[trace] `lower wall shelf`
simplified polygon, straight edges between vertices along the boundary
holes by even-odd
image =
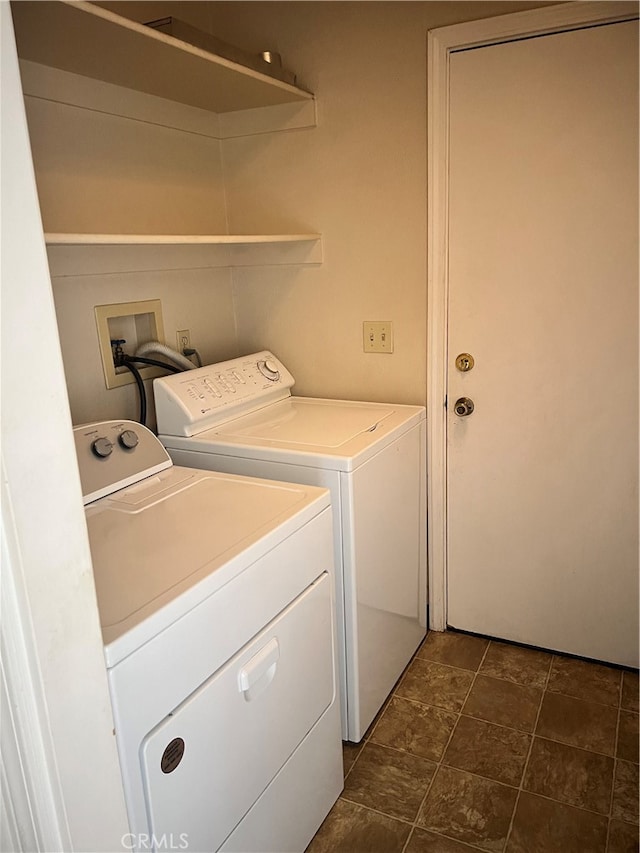
[[[105,234],[71,233],[45,233],[45,240],[48,245],[198,245],[242,245],[290,243],[303,243],[321,240],[321,234],[267,234],[217,235],[168,235],[146,234]]]
[[[223,267],[277,265],[316,265],[323,262],[322,236],[316,233],[296,234],[192,235],[45,233],[52,276],[71,276],[164,269],[184,269],[204,267]]]

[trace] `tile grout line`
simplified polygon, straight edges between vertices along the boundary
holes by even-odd
[[[605,758],[616,758],[611,754],[573,744],[550,737],[546,735],[540,735],[536,734],[535,736],[540,740],[542,740],[582,752],[586,752],[590,754],[599,756]]]
[[[378,746],[382,749],[401,755],[411,755],[415,757],[421,758],[425,761],[436,765],[436,771],[434,771],[434,776],[440,766],[454,770],[480,780],[488,781],[494,783],[499,786],[509,788],[517,792],[520,792],[520,786],[499,780],[493,777],[485,776],[480,773],[470,770],[461,768],[451,764],[444,763],[444,756],[445,748],[442,758],[437,760],[425,758],[408,752],[402,748],[373,742],[373,745]],[[606,818],[609,812],[603,812],[581,806],[555,798],[550,795],[523,789],[526,793],[531,793],[535,796],[556,803],[584,812]],[[414,824],[419,828],[426,828],[406,818],[400,818],[398,817],[393,819],[401,820],[406,823]],[[513,729],[507,729],[510,731],[516,731],[521,734],[530,735],[533,741],[533,734],[528,732],[523,732]],[[357,803],[373,811],[380,811],[363,803]],[[389,817],[393,817],[389,812],[378,812]],[[342,797],[343,799],[356,803],[356,800],[351,800],[347,797]],[[540,740],[546,740],[548,739],[535,736]],[[431,828],[427,831],[435,832],[437,831]],[[447,747],[451,739],[450,737],[447,742]],[[603,755],[602,757],[610,758],[612,757]],[[566,745],[559,742],[555,742],[561,745]],[[524,762],[528,761],[529,754]]]
[[[550,695],[571,699],[575,701],[592,705],[598,705],[604,708],[614,708],[626,713],[638,715],[638,711],[626,708],[621,704],[621,698],[615,703],[605,702],[594,699],[587,699],[562,690],[541,687],[542,690]],[[442,666],[464,672],[476,674],[486,678],[514,685],[518,687],[525,687],[529,686],[522,681],[500,675],[467,669],[429,658],[419,658],[425,662],[436,663]],[[429,707],[440,708],[444,711],[448,709],[406,696],[395,696],[401,700]],[[490,720],[486,720],[494,725],[517,731],[525,731],[508,725]],[[552,661],[554,656],[562,659],[562,655],[556,655],[552,653],[546,653]],[[549,671],[545,677],[546,682]],[[599,753],[605,755],[609,753]],[[479,717],[477,719],[485,719]],[[554,738],[546,738],[552,740]]]
[[[419,651],[427,640],[431,632],[429,628],[424,638],[418,647],[388,696],[383,703],[377,715],[377,719],[366,733],[361,742],[361,746],[358,752],[344,778],[345,783],[361,755],[367,744],[372,742],[371,737],[375,732],[381,719],[391,702],[393,698],[401,698],[396,696],[396,691],[403,681],[409,668],[417,656]],[[409,825],[410,829],[404,846],[403,847],[403,852],[411,837],[413,831],[413,827],[412,823],[401,818],[393,818]],[[359,803],[355,804],[386,817],[393,817],[387,813],[377,810]],[[341,791],[341,798],[347,802],[355,802],[343,796]],[[401,749],[395,751],[404,752]]]
[[[349,798],[350,797],[341,797],[344,801],[356,806],[357,807],[381,816],[404,824],[410,827],[412,826],[411,821],[405,818],[398,816],[394,816],[387,812],[382,811],[370,805],[365,804]]]
[[[609,851],[609,846],[611,826],[611,822],[613,818],[613,809],[615,790],[615,784],[617,772],[617,764],[618,742],[620,726],[622,702],[623,682],[623,673],[621,672],[620,676],[617,719],[613,751],[613,770],[610,796],[606,838],[605,851]]]
[[[544,685],[541,694],[539,705],[531,736],[531,740],[527,756],[523,766],[523,770],[512,813],[510,822],[505,839],[503,851],[506,851],[512,834],[515,818],[521,795],[524,790],[524,782],[535,740],[537,727],[548,686],[554,662],[556,656],[552,653]]]
[[[409,662],[404,669],[388,695],[383,702],[372,723],[360,742],[360,747],[356,756],[344,776],[343,782],[345,782],[352,771],[366,745],[371,741],[371,737],[377,728],[380,721],[387,709],[393,698],[404,698],[396,696],[396,691],[404,680],[408,670],[417,657],[420,650],[423,646],[432,632],[431,629],[427,629],[425,636],[413,654]],[[427,706],[430,707],[438,707],[436,706]],[[353,743],[348,741],[345,743]]]
[[[343,797],[346,801],[373,812],[409,826],[409,832],[402,849],[403,853],[408,849],[416,829],[432,832],[444,839],[460,842],[461,840],[417,823],[439,772],[443,767],[450,767],[443,760],[463,716],[472,719],[477,719],[498,728],[530,734],[531,740],[518,787],[496,780],[492,780],[517,791],[509,826],[502,851],[506,850],[511,839],[517,809],[522,792],[527,790],[524,786],[525,777],[529,766],[533,749],[537,729],[545,696],[558,695],[614,709],[615,705],[585,699],[562,691],[549,689],[552,673],[557,660],[563,656],[547,652],[550,658],[533,729],[529,732],[500,723],[463,713],[464,707],[480,675],[499,681],[523,686],[520,681],[494,674],[487,675],[481,671],[492,644],[501,645],[501,641],[488,640],[475,671],[431,657],[423,657],[425,644],[432,631],[428,632],[377,714],[377,718],[363,738],[359,749],[344,778],[345,782],[368,744],[373,744],[401,754],[412,753],[404,749],[375,741],[375,732],[393,699],[414,705],[444,712],[455,718],[446,741],[437,760],[423,756],[418,756],[436,766],[413,820],[393,816],[385,812]],[[398,694],[398,690],[404,682],[410,666],[416,660],[438,665],[450,670],[469,673],[473,676],[457,711]],[[541,798],[556,803],[569,805],[582,811],[599,815],[607,820],[606,844],[608,848],[613,805],[617,745],[622,713],[622,693],[625,669],[619,671],[616,727],[613,756],[546,737],[541,739],[612,759],[614,769],[608,815],[540,794]],[[465,771],[480,779],[491,778],[469,771]],[[464,841],[473,849],[480,849],[468,841]]]
[[[371,737],[375,731],[382,717],[386,711],[392,699],[396,694],[397,689],[405,678],[406,673],[418,652],[426,640],[430,633],[429,629],[423,640],[394,685],[391,691],[385,699],[370,726],[360,742],[360,747],[357,754],[348,770],[344,776],[343,783],[346,783],[347,779],[361,755],[367,743],[371,742]]]
[[[459,714],[467,718],[486,723],[494,727],[529,735],[534,733],[532,731],[512,726],[482,717],[462,712],[455,712],[441,706],[429,704],[416,699],[394,695],[397,700],[418,705],[423,708],[428,708],[446,712],[453,715]],[[559,740],[549,735],[535,735],[540,739],[581,751],[609,758],[615,757],[610,753],[604,752],[594,748],[585,747],[565,741]],[[599,704],[606,708],[614,708],[614,706],[597,703],[586,700],[579,699],[569,694],[560,693],[553,691],[546,691],[542,688],[543,692],[547,692],[554,696],[559,696],[590,704]],[[527,685],[507,679],[495,679],[519,687],[527,687]],[[485,677],[489,677],[481,673],[477,673]],[[625,711],[622,707],[619,711]],[[469,669],[465,672],[471,672]]]
[[[603,702],[593,699],[587,699],[556,689],[549,689],[545,687],[544,692],[554,696],[560,696],[593,705],[597,705],[603,708],[615,708],[618,707],[614,704]],[[528,685],[505,678],[501,678],[495,675],[489,675],[483,674],[483,677],[503,681],[525,687]],[[551,655],[552,659],[555,657],[561,657],[556,655]]]
[[[436,768],[430,781],[414,818],[413,825],[402,851],[404,853],[414,833],[416,828],[427,828],[418,826],[418,821],[425,803],[428,797],[435,780],[443,764],[444,757],[462,716],[462,711],[471,691],[472,690],[481,667],[485,659],[491,644],[489,640],[475,671],[473,671],[473,677],[470,684],[460,705],[460,709],[457,713],[457,718],[452,728],[446,743],[444,745],[439,759],[436,764]],[[441,836],[450,840],[452,836]],[[455,667],[457,670],[462,668]]]
[[[414,824],[408,819],[397,816],[393,816],[386,812],[380,810],[368,805],[358,802],[347,797],[342,797],[343,800],[357,807],[391,820],[404,824],[413,830]],[[484,850],[469,842],[460,842],[458,840],[431,829],[425,830],[430,832],[447,841],[457,841],[464,844],[468,846],[473,850],[483,851]],[[403,849],[404,851],[411,838],[411,831]],[[418,826],[417,828],[423,828]]]
[[[590,704],[599,705],[606,708],[612,708],[619,707],[619,702],[614,705],[594,699],[587,699],[556,689],[549,689],[548,692],[552,695],[563,696],[581,702],[587,702]],[[417,651],[411,663],[416,659],[429,663],[433,663],[462,672],[474,672],[472,670],[429,658],[417,658]],[[478,669],[477,673],[483,677],[524,687],[528,686],[527,684],[494,674],[481,673]],[[556,654],[552,652],[541,652],[547,655],[552,659],[556,657],[564,660],[563,654]],[[495,641],[499,645],[504,645],[507,641]],[[408,701],[414,701],[423,704],[427,704],[414,699],[408,699]],[[622,710],[627,710],[631,713],[639,713],[628,709],[622,708]],[[401,678],[396,686],[400,686]],[[623,675],[625,670],[619,670]],[[594,662],[594,666],[600,665]],[[408,698],[406,697],[397,697],[400,698]],[[496,725],[501,725],[497,722]]]

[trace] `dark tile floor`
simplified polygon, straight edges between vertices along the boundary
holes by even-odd
[[[639,850],[638,674],[463,634],[430,632],[361,743],[344,745],[345,789],[308,848],[306,853],[471,853],[478,850],[504,853],[631,853]]]

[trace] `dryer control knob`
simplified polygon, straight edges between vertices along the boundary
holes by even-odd
[[[91,449],[96,456],[100,458],[106,458],[113,452],[113,444],[107,437],[99,437],[92,442]]]
[[[258,368],[264,377],[272,381],[277,381],[280,377],[280,375],[277,364],[271,359],[265,359],[267,360],[258,362]]]
[[[130,450],[138,446],[139,440],[137,433],[130,429],[126,429],[118,437],[119,444],[125,449]]]

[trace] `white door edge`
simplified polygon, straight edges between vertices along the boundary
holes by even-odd
[[[580,2],[562,4],[434,29],[427,34],[427,115],[428,119],[427,142],[427,387],[427,470],[429,626],[431,630],[444,631],[447,624],[447,455],[447,422],[445,404],[447,389],[448,214],[449,124],[449,55],[456,50],[580,27],[629,20],[639,17],[636,2]]]
[[[2,719],[0,747],[3,780],[2,791],[3,812],[7,823],[2,834],[5,844],[10,838],[15,849],[70,850],[71,841],[48,721],[48,710],[41,686],[40,672],[30,630],[31,618],[21,583],[22,565],[13,523],[11,501],[5,479],[5,470],[2,464],[2,522],[1,526],[2,580],[0,587],[0,608],[3,614],[0,629],[0,691],[2,695]]]

